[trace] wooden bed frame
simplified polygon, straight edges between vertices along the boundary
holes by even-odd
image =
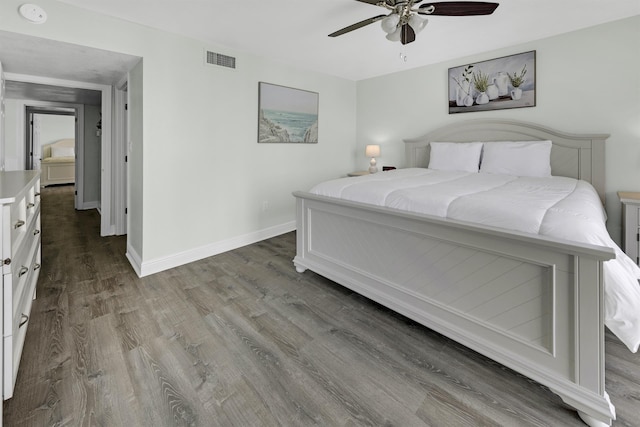
[[[605,390],[603,262],[615,257],[612,249],[369,205],[296,191],[297,205],[297,253],[293,263],[299,273],[309,269],[388,307],[548,387],[574,408],[589,426],[610,425],[616,411]],[[552,174],[591,181],[604,203],[604,143],[609,135],[586,135],[568,134],[534,124],[507,120],[474,120],[449,125],[416,139],[405,140],[408,167],[427,167],[430,141],[470,142],[485,141],[552,140]]]
[[[60,159],[51,157],[51,148],[55,146],[66,147],[75,147],[75,139],[64,139],[48,145],[43,146],[43,154],[41,163],[41,186],[43,187],[56,184],[71,184],[75,183],[75,161],[65,157]]]

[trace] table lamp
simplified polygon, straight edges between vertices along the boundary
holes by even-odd
[[[376,161],[375,157],[379,157],[381,152],[380,147],[379,145],[367,145],[365,150],[365,154],[366,156],[371,158],[370,162],[369,173],[373,174],[374,173],[378,172],[378,169],[376,165]]]

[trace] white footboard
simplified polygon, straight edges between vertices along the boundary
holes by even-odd
[[[41,162],[41,186],[46,186],[56,184],[68,184],[75,183],[75,161],[64,161],[60,162]]]
[[[514,370],[547,386],[578,411],[589,425],[610,424],[616,413],[604,389],[604,306],[602,262],[615,256],[611,249],[479,226],[438,218],[365,205],[297,192],[297,254],[293,262],[299,272],[309,269],[359,293],[455,340]]]

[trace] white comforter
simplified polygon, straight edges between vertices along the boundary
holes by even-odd
[[[604,263],[605,306],[605,324],[614,333],[635,353],[640,345],[640,269],[615,243],[610,237],[605,227],[605,214],[595,189],[587,182],[563,177],[535,178],[477,173],[450,172],[414,168],[389,171],[372,175],[328,181],[315,186],[310,192],[316,194],[487,225],[614,248],[616,258]]]

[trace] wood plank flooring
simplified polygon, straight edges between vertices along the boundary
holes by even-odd
[[[72,187],[52,187],[42,192],[43,264],[14,396],[4,404],[5,426],[433,426],[583,426],[576,413],[546,388],[472,351],[311,272],[297,274],[291,262],[296,250],[294,232],[139,280],[124,257],[125,237],[100,238],[97,212],[74,212]],[[630,353],[614,336],[607,334],[607,389],[619,413],[615,426],[640,426],[640,355]]]

